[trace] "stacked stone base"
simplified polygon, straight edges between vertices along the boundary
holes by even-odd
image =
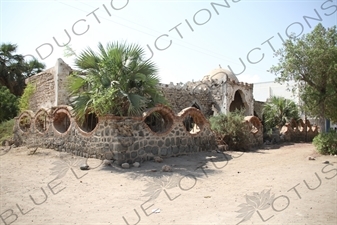
[[[35,113],[31,111],[26,111],[16,118],[16,122],[14,127],[15,141],[25,145],[41,147],[54,149],[58,151],[65,151],[79,156],[103,159],[111,159],[115,160],[120,164],[126,162],[131,163],[144,161],[152,158],[156,156],[166,157],[183,155],[194,152],[205,151],[209,151],[217,149],[215,138],[208,122],[200,111],[194,108],[189,108],[185,109],[176,115],[168,108],[164,106],[155,107],[144,113],[143,117],[117,117],[110,115],[98,118],[98,122],[95,128],[89,132],[83,130],[78,124],[69,106],[58,106],[49,110],[41,109]],[[155,112],[162,114],[168,125],[162,130],[155,132],[145,123],[146,117]],[[192,116],[198,123],[199,131],[196,133],[192,133],[187,129],[183,122],[187,116]],[[46,115],[43,120],[41,123],[41,115]],[[45,123],[42,130],[40,124]]]

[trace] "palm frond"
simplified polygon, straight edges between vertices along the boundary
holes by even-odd
[[[158,89],[158,85],[160,81],[157,68],[153,62],[143,60],[145,53],[144,49],[135,44],[128,45],[124,42],[120,43],[116,42],[110,42],[104,47],[102,43],[98,43],[98,53],[94,52],[92,49],[88,48],[78,55],[75,61],[76,65],[87,74],[83,77],[73,77],[69,79],[69,89],[73,95],[73,104],[76,115],[81,119],[89,111],[94,112],[98,115],[110,114],[111,113],[121,116],[130,116],[141,115],[142,111],[149,107],[151,107],[158,103],[166,104],[167,102],[162,94]]]

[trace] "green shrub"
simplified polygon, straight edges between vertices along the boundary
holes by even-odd
[[[211,128],[215,133],[217,137],[219,144],[224,144],[228,145],[231,150],[249,150],[249,132],[244,121],[244,115],[243,111],[236,111],[234,112],[230,112],[226,114],[221,114],[211,117],[210,120]]]
[[[17,114],[19,109],[18,106],[18,98],[10,92],[8,88],[0,85],[0,110],[0,123],[7,120],[14,118]]]
[[[11,139],[11,138],[13,135],[14,119],[10,119],[12,120],[5,121],[0,123],[0,145],[1,145],[3,141]]]
[[[24,92],[19,101],[19,106],[20,112],[22,112],[29,109],[29,102],[31,97],[35,92],[35,85],[28,83],[25,89],[24,88]]]
[[[324,154],[333,154],[333,155],[337,154],[337,132],[333,131],[332,131],[325,133],[321,133],[316,136],[313,140],[313,143],[316,147],[319,153]]]

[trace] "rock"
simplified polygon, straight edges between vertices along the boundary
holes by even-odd
[[[112,166],[112,165],[114,161],[113,160],[109,160],[105,159],[103,162],[103,165],[108,166]]]
[[[315,158],[311,156],[310,157],[309,155],[308,160],[315,160]]]
[[[154,155],[152,153],[148,153],[146,156],[147,160],[149,161],[154,159]]]
[[[80,167],[81,170],[89,170],[89,166],[86,164],[82,164]]]
[[[133,162],[133,166],[137,168],[140,167],[140,163],[139,162],[135,162],[134,164]]]
[[[329,161],[323,161],[323,164],[329,164]]]
[[[172,168],[168,165],[164,165],[162,168],[162,171],[165,172],[172,172]]]
[[[151,169],[151,172],[157,172],[157,170],[155,169]]]
[[[120,166],[125,169],[131,168],[130,167],[129,163],[124,163]]]
[[[154,161],[159,163],[163,162],[163,159],[161,157],[157,156],[155,156],[154,159]]]

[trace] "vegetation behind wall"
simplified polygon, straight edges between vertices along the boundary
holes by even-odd
[[[210,118],[211,129],[214,131],[217,137],[219,144],[223,144],[228,145],[231,150],[248,150],[250,146],[249,135],[246,124],[244,122],[244,111],[234,111],[227,114],[219,114]]]
[[[19,107],[21,113],[22,112],[29,109],[29,102],[31,97],[34,93],[36,89],[34,84],[28,83],[25,89],[24,88],[24,92],[20,99],[19,103]]]

